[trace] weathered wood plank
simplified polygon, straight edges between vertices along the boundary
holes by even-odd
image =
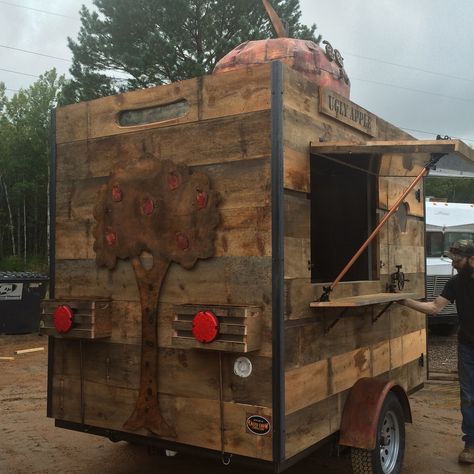
[[[215,450],[221,450],[221,425],[219,401],[206,399],[174,397],[160,393],[160,404],[164,418],[175,429],[177,436],[172,441]],[[85,380],[84,385],[84,422],[93,426],[98,426],[114,430],[124,431],[123,424],[133,410],[137,391],[129,389],[92,382]],[[253,414],[265,416],[271,420],[271,408],[226,402],[224,406],[225,452],[269,460],[271,459],[272,440],[271,436],[261,437],[262,441],[257,441],[257,436],[245,431],[246,418]],[[71,421],[81,422],[79,396],[75,396],[74,401],[76,405],[62,407],[60,398],[56,397],[53,411],[55,418]],[[80,379],[64,378],[61,383],[68,388],[68,393],[80,392]],[[150,435],[144,430],[138,430],[135,434]],[[203,420],[206,420],[206,430],[202,429]]]
[[[390,177],[386,178],[388,185],[388,208],[391,209],[400,197],[412,183],[413,179],[409,177],[405,178]],[[422,181],[408,194],[404,201],[409,205],[407,211],[409,215],[423,217],[424,215],[423,188]],[[420,198],[418,199],[416,194],[419,189],[420,191]]]
[[[417,359],[423,354],[426,354],[426,329],[421,329],[421,330],[407,334],[402,337],[402,363],[405,364]]]
[[[245,427],[247,418],[253,415],[263,416],[271,422],[272,420],[272,410],[268,407],[263,407],[233,403],[224,403],[225,451],[258,459],[263,459],[268,461],[272,460],[272,435],[258,436],[247,431]]]
[[[403,336],[399,336],[390,340],[390,367],[399,367],[403,365],[403,346],[402,342]]]
[[[290,414],[286,418],[286,458],[295,455],[314,444],[339,430],[344,404],[348,396],[350,390],[349,389],[321,401]],[[398,367],[377,375],[377,378],[384,380],[397,380],[405,390],[409,390],[420,385],[423,380],[423,374],[425,369],[419,366],[418,360],[414,360],[409,363]]]
[[[299,152],[285,146],[284,153],[284,166],[283,175],[284,188],[287,189],[302,192],[309,192],[311,184],[310,181],[310,166],[308,154],[305,152]]]
[[[392,305],[390,309],[390,333],[392,338],[415,332],[426,328],[426,315],[415,311],[400,305]]]
[[[379,304],[383,304],[398,301],[403,299],[416,297],[416,295],[412,293],[403,293],[382,293],[349,297],[337,299],[332,299],[331,301],[323,302],[318,301],[316,302],[311,302],[310,305],[313,308],[321,308],[325,307],[330,308],[340,308],[364,306]]]
[[[82,102],[78,104],[73,104],[61,107],[56,110],[56,143],[72,142],[85,139],[88,135],[88,102]]]
[[[378,199],[377,208],[380,209],[388,209],[388,180],[384,177],[379,177],[378,180]],[[379,217],[379,222],[383,216],[384,215],[380,216]]]
[[[331,386],[331,393],[337,393],[349,388],[360,378],[372,375],[371,374],[370,349],[366,348],[361,348],[351,352],[333,357],[330,362],[330,364],[332,375],[330,382]]]
[[[284,194],[284,229],[285,237],[299,238],[306,239],[310,239],[311,235],[310,219],[311,213],[311,202],[306,193],[298,193],[287,191]]]
[[[289,414],[329,397],[329,387],[327,382],[328,374],[328,360],[326,359],[307,365],[303,367],[285,372],[285,413]]]
[[[231,73],[187,80],[161,86],[119,94],[58,110],[58,121],[60,125],[57,135],[57,143],[130,133],[134,131],[160,128],[185,123],[270,109],[270,64],[243,69]],[[168,105],[182,100],[186,100],[188,111],[183,116],[147,124],[128,126],[119,126],[119,119],[121,112]],[[77,125],[78,120],[83,124],[89,124],[71,132]]]
[[[368,346],[360,346],[356,349],[328,357],[323,357],[318,361],[287,370],[285,374],[286,394],[286,410],[287,414],[298,410],[352,387],[359,378],[366,376],[377,376],[385,372],[419,359],[421,354],[426,354],[426,337],[424,328],[404,335],[399,338],[385,339]]]
[[[372,364],[371,371],[373,376],[387,372],[390,370],[390,341],[383,341],[371,347],[371,358]]]
[[[388,336],[396,337],[425,328],[425,317],[421,314],[399,305],[394,304],[374,322],[371,321],[379,315],[385,305],[375,306],[368,311],[365,307],[353,308],[326,333],[325,329],[333,323],[339,315],[341,310],[320,309],[316,310],[318,315],[308,319],[294,320],[289,321],[290,326],[286,328],[287,356],[287,368],[303,366],[319,360],[343,353],[355,350],[359,347],[372,346],[387,340]],[[298,321],[299,325],[295,326]]]
[[[227,304],[263,306],[260,355],[271,355],[271,312],[270,307],[272,286],[271,281],[271,257],[221,257],[198,262],[192,270],[186,270],[177,265],[171,265],[164,283],[160,297],[160,304],[189,304],[214,305]],[[138,302],[138,293],[134,274],[130,264],[125,261],[119,261],[116,268],[113,272],[97,267],[94,260],[59,260],[57,264],[56,295],[58,298],[67,297],[80,297],[85,298],[93,296],[109,297],[117,302]],[[171,339],[169,331],[165,331],[162,338],[159,333],[160,345]],[[160,318],[172,317],[170,312],[166,312]],[[120,329],[113,330],[114,337]],[[121,313],[126,320],[126,313]]]
[[[219,400],[219,354],[212,352],[166,348],[160,348],[158,352],[158,385],[161,393],[178,397]],[[82,366],[84,380],[95,383],[121,388],[138,389],[140,373],[140,345],[98,342],[92,343],[86,341],[82,342]],[[271,358],[251,356],[253,368],[251,379],[244,379],[234,374],[234,363],[237,356],[230,354],[222,354],[223,400],[227,402],[235,402],[250,405],[272,406]],[[79,379],[81,374],[80,349],[78,341],[68,344],[62,341],[55,354],[55,360],[61,361],[54,366],[54,378],[75,377]],[[254,382],[258,377],[258,383]]]
[[[53,368],[52,366],[53,375],[80,377],[80,341],[74,340],[67,340],[57,339],[54,343],[54,347]]]
[[[234,373],[234,364],[237,354],[222,354],[223,397],[225,401],[248,405],[267,406],[272,406],[273,401],[272,396],[272,359],[269,357],[257,357],[252,354],[250,357],[252,364],[252,374],[247,378],[240,377]]]
[[[270,300],[267,291],[271,291],[271,257],[220,257],[206,260],[199,260],[191,270],[187,270],[176,264],[170,266],[160,297],[161,303],[184,304],[236,304],[261,306],[262,302],[267,305]],[[113,272],[97,266],[94,260],[57,260],[56,294],[58,298],[91,297],[97,296],[114,299],[118,301],[138,301],[135,276],[129,262],[120,260]]]
[[[388,245],[411,246],[424,247],[424,229],[425,225],[423,220],[420,217],[408,216],[406,222],[406,227],[404,230],[399,219],[396,214],[392,216],[381,230],[379,236],[379,241],[381,245]]]
[[[426,154],[407,154],[387,153],[381,155],[380,162],[380,168],[379,172],[380,176],[393,177],[410,177],[413,179],[420,174],[430,159],[430,155]]]
[[[310,239],[306,239],[290,237],[284,237],[284,253],[285,257],[284,268],[284,278],[311,278],[311,271],[309,263],[311,258]]]
[[[425,252],[423,246],[410,246],[390,245],[388,248],[388,269],[389,273],[397,272],[397,265],[402,265],[401,271],[407,274],[423,274],[425,269]]]
[[[200,116],[201,120],[248,113],[263,110],[269,110],[271,106],[271,63],[244,68],[232,72],[215,75],[203,76],[202,101],[202,110]]]
[[[260,112],[210,121],[200,122],[116,136],[111,136],[93,140],[61,144],[57,146],[58,181],[64,181],[107,176],[116,162],[122,160],[135,160],[146,152],[153,154],[160,159],[173,161],[178,164],[185,164],[189,166],[216,165],[245,160],[250,160],[271,156],[271,117],[269,111]]]
[[[285,319],[300,319],[315,316],[317,310],[310,308],[309,304],[314,301],[317,301],[323,293],[323,287],[328,283],[316,284],[311,284],[309,279],[305,278],[285,278]],[[387,279],[379,280],[357,282],[343,282],[339,283],[331,294],[331,299],[335,300],[346,297],[355,296],[362,294],[369,294],[385,292]]]
[[[204,346],[203,344],[202,350],[215,351],[233,352],[244,353],[250,352],[259,348],[249,347],[245,342],[225,340],[214,340],[213,342]],[[196,340],[192,335],[188,337],[177,337],[173,338],[173,347],[183,349],[196,349]]]
[[[249,208],[219,209],[220,223],[216,233],[214,257],[227,256],[271,256],[271,207],[251,207]],[[81,220],[77,219],[71,220],[56,219],[56,258],[63,260],[95,259],[93,229],[96,223],[92,218]],[[90,216],[94,205],[91,201],[90,210]]]
[[[343,140],[328,143],[312,144],[312,151],[324,153],[345,154],[355,153],[398,154],[431,153],[449,153],[456,150],[456,144],[460,141],[456,140],[402,140],[387,140],[379,141],[375,140],[369,141],[361,141],[357,143],[346,142]]]
[[[285,131],[283,140],[284,148],[284,187],[295,191],[304,192],[310,192],[310,142],[319,138],[325,139],[334,135],[342,135],[348,138],[356,139],[360,134],[360,132],[342,128],[328,123],[331,119],[325,119],[321,116],[310,116],[293,109],[285,107],[283,113],[284,127]]]
[[[247,331],[245,325],[237,324],[219,323],[219,332],[223,332],[221,333],[225,334],[241,336],[245,336]],[[184,321],[176,320],[172,322],[172,327],[177,331],[192,331],[192,327],[193,323],[192,320]]]
[[[54,376],[52,384],[51,405],[52,409],[51,416],[54,418],[78,423],[82,423],[81,396],[81,385],[80,378],[67,376]]]
[[[327,398],[315,404],[293,413],[286,417],[285,424],[286,428],[285,457],[289,458],[299,453],[310,446],[325,438],[339,429],[339,423],[341,411],[338,395]]]

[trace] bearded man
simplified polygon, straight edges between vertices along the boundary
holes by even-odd
[[[449,302],[455,302],[459,319],[458,346],[458,370],[460,386],[463,439],[465,446],[457,459],[461,463],[474,464],[474,242],[469,240],[459,240],[452,245],[447,256],[452,259],[452,266],[459,272],[449,279],[440,295],[433,302],[422,302],[410,299],[399,301],[403,305],[426,314],[437,314],[442,311]]]

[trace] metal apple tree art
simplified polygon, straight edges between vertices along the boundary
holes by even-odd
[[[217,193],[211,189],[208,177],[203,172],[193,172],[186,166],[178,166],[168,160],[160,160],[148,152],[138,160],[119,162],[112,171],[108,183],[101,188],[97,204],[94,210],[94,217],[97,222],[94,230],[96,259],[97,264],[113,271],[118,259],[129,259],[134,271],[139,292],[142,317],[141,369],[139,393],[134,410],[124,425],[125,430],[136,431],[144,428],[155,434],[170,437],[176,437],[174,429],[166,423],[160,411],[158,399],[158,305],[161,288],[170,265],[174,262],[190,270],[198,259],[206,259],[214,255],[214,240],[219,219]],[[151,254],[152,265],[145,265],[144,252]]]

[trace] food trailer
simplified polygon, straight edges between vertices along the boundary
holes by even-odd
[[[212,75],[58,108],[55,115],[52,212],[54,229],[51,298],[43,303],[42,332],[49,335],[48,416],[55,419],[55,426],[176,451],[213,454],[224,462],[243,462],[281,472],[328,440],[351,447],[354,472],[400,472],[404,448],[404,423],[412,420],[407,395],[423,386],[426,368],[426,316],[393,303],[408,296],[424,295],[424,201],[421,177],[429,161],[451,151],[472,159],[472,150],[456,140],[421,142],[349,100],[349,81],[339,54],[327,43],[326,50],[308,41],[279,38],[242,44],[221,61]],[[341,277],[341,271],[366,241],[364,249]],[[369,233],[386,219],[379,231],[368,241]]]

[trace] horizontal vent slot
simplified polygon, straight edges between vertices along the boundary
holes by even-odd
[[[119,124],[124,127],[151,124],[167,121],[185,116],[189,110],[189,103],[184,99],[177,102],[140,109],[123,111],[119,116]]]

